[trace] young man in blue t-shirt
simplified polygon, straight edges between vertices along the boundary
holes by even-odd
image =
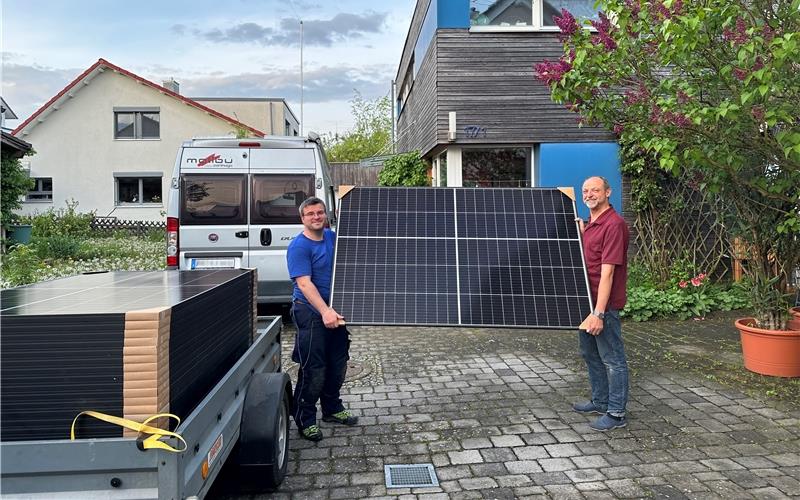
[[[290,244],[287,251],[287,259],[289,274],[294,283],[292,315],[297,331],[292,360],[300,364],[294,396],[295,400],[294,417],[301,437],[313,441],[319,441],[324,437],[316,421],[316,401],[320,401],[324,421],[354,426],[359,419],[345,409],[340,398],[340,391],[344,381],[349,357],[349,333],[343,324],[343,318],[329,305],[336,234],[326,226],[327,218],[325,203],[320,199],[313,196],[302,203],[299,210],[304,229]]]

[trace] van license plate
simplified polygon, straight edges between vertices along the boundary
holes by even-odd
[[[235,258],[192,258],[190,269],[208,269],[231,268],[235,267]]]

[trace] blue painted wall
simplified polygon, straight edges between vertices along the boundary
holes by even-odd
[[[619,146],[615,143],[560,143],[558,144],[541,144],[540,153],[537,164],[536,185],[543,187],[555,187],[574,186],[576,194],[576,200],[579,216],[588,220],[589,213],[588,208],[583,204],[581,196],[582,184],[586,178],[595,175],[599,175],[607,178],[612,188],[611,203],[618,212],[622,212],[622,177],[620,171]]]
[[[414,74],[416,75],[437,29],[442,28],[462,28],[467,29],[470,27],[469,10],[469,0],[430,0],[414,49]]]
[[[470,4],[469,0],[431,0],[431,3],[438,2],[439,17],[438,28],[470,28],[470,22],[469,16],[470,8]]]

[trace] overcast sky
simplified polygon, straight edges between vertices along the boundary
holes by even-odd
[[[300,118],[300,18],[304,26],[304,131],[343,132],[352,125],[349,102],[356,88],[369,100],[389,93],[416,0],[338,0],[334,2],[310,0],[136,0],[2,0],[2,95],[20,119],[5,124],[13,128],[100,58],[159,84],[172,76],[181,84],[181,94],[190,97],[285,97],[296,116]]]

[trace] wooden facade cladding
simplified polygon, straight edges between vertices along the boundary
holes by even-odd
[[[423,156],[437,146],[437,130],[438,96],[436,72],[437,48],[436,38],[431,43],[415,78],[408,100],[404,104],[397,123],[397,133],[398,139],[397,150],[401,152],[419,150]],[[445,121],[444,133],[446,142],[447,125]]]
[[[402,79],[405,75],[412,58],[427,10],[431,0],[425,0],[421,2],[417,1],[415,9],[406,39],[404,45],[403,51],[395,80],[399,88],[402,83]]]
[[[438,29],[424,58],[405,107],[398,120],[398,151],[419,149],[425,157],[438,145],[522,144],[571,142],[614,142],[616,137],[609,130],[578,126],[576,115],[550,99],[549,89],[534,76],[534,65],[546,59],[553,61],[561,56],[562,46],[554,32],[471,32],[466,29]],[[449,112],[457,112],[457,140],[451,143],[447,139]],[[411,44],[411,31],[400,66],[401,72],[414,50]],[[478,127],[476,137],[469,137],[464,128],[469,126]],[[434,117],[433,138],[430,127],[431,113]],[[414,22],[420,13],[415,11]]]

